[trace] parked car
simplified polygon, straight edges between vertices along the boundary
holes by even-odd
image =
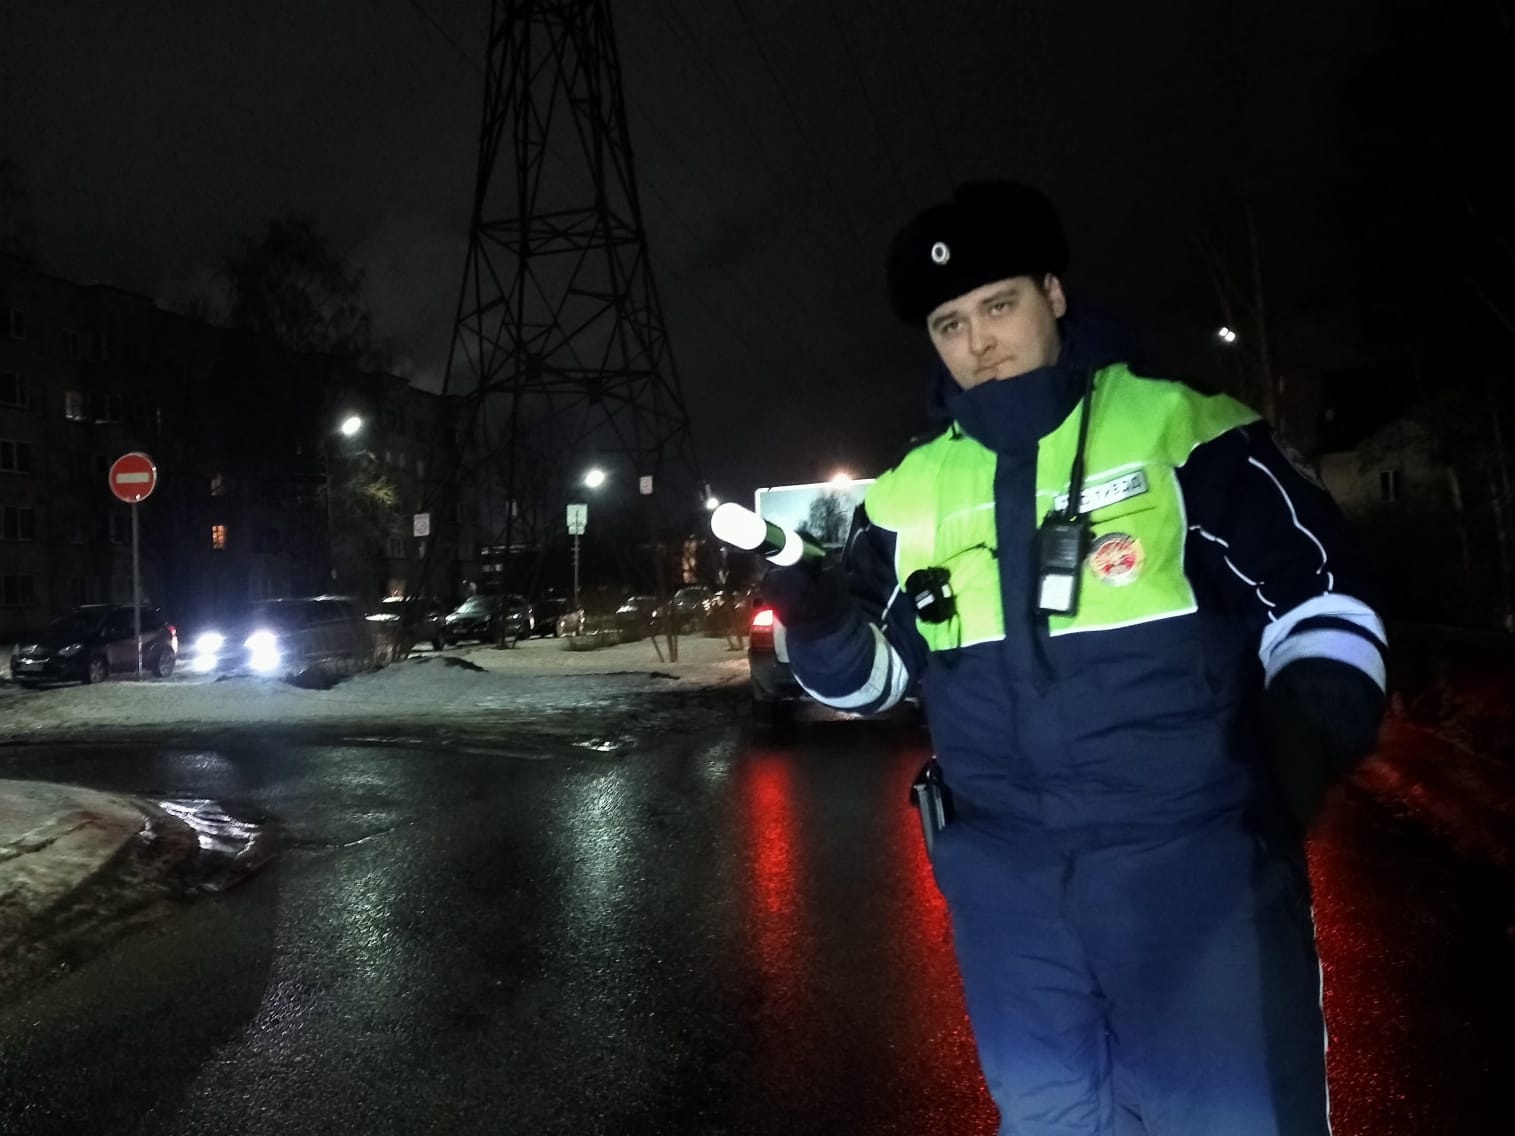
[[[531,606],[523,597],[514,594],[492,595],[479,594],[470,597],[445,617],[445,633],[450,642],[473,640],[481,642],[494,642],[503,639],[515,641],[531,636],[534,627]]]
[[[631,595],[617,609],[614,614],[615,626],[623,642],[630,642],[645,638],[653,633],[658,606],[656,597],[649,595]]]
[[[685,586],[676,591],[669,603],[668,611],[679,634],[689,634],[704,630],[706,618],[714,602],[712,590],[703,586]]]
[[[297,681],[332,681],[374,668],[376,661],[373,634],[358,602],[350,597],[325,595],[310,597],[269,599],[255,602],[217,626],[206,629],[195,638],[190,667],[198,673],[241,673],[277,677]]]
[[[773,607],[762,598],[760,591],[753,601],[751,621],[748,631],[748,653],[752,715],[755,722],[762,726],[783,730],[792,726],[796,710],[811,699],[795,678],[790,665],[785,630]],[[912,686],[890,716],[919,725],[925,723],[925,710],[918,686]]]
[[[754,604],[748,634],[748,653],[752,717],[760,725],[783,729],[792,724],[796,706],[809,698],[794,677],[790,667],[783,626],[772,606],[760,600]]]
[[[113,674],[137,673],[136,607],[99,604],[82,606],[53,620],[41,632],[23,637],[13,648],[10,663],[11,675],[20,686],[47,681],[103,682]],[[178,653],[177,630],[155,607],[140,608],[142,673],[166,679],[173,673]]]
[[[445,649],[448,639],[446,623],[447,607],[434,597],[403,597],[391,596],[382,600],[366,617],[380,632],[388,630],[408,646],[417,642],[427,641],[438,651]]]
[[[561,596],[547,596],[531,604],[535,636],[542,637],[561,635],[559,628],[559,619],[570,610],[570,600]]]
[[[706,633],[716,636],[744,637],[748,634],[754,604],[756,600],[755,589],[747,588],[717,590],[713,593],[706,619]]]

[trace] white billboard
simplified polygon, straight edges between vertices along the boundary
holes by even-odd
[[[795,531],[804,531],[828,548],[841,548],[847,540],[855,510],[864,501],[867,489],[875,479],[834,481],[760,488],[755,493],[754,511],[767,520]]]

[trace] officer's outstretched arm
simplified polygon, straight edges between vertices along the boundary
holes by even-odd
[[[867,714],[882,712],[895,705],[911,688],[923,665],[925,648],[906,603],[902,602],[893,566],[894,533],[873,527],[860,507],[842,563],[807,564],[769,570],[763,589],[784,624],[791,666],[797,681],[814,699],[836,708]]]

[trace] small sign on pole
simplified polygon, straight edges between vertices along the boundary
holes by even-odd
[[[429,537],[430,533],[430,513],[417,513],[413,515],[413,536],[419,538]]]
[[[140,544],[137,505],[152,493],[157,483],[156,465],[147,454],[133,450],[113,461],[108,473],[108,486],[115,497],[131,506],[132,528],[133,603],[136,663],[136,674],[139,681],[142,675],[141,636]]]
[[[641,495],[650,496],[654,491],[652,475],[644,475],[639,478],[639,490]]]
[[[567,504],[566,524],[569,533],[573,538],[573,608],[576,613],[579,609],[580,577],[580,538],[587,528],[587,504]]]

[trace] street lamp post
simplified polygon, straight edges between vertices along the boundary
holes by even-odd
[[[573,576],[572,591],[574,612],[579,610],[580,579],[580,539],[587,526],[587,504],[571,503],[567,505],[567,524],[568,530],[573,539],[572,562]]]
[[[573,539],[573,610],[577,612],[580,608],[580,539],[587,526],[587,503],[570,503],[567,507],[567,528]],[[581,480],[583,486],[590,489],[597,489],[605,483],[607,476],[603,470],[596,466],[585,472]]]
[[[364,419],[356,414],[349,414],[343,419],[334,432],[327,433],[323,438],[322,449],[323,469],[325,481],[328,565],[328,576],[334,591],[338,575],[333,504],[333,483],[330,453],[333,433],[351,439],[361,432],[364,426]]]

